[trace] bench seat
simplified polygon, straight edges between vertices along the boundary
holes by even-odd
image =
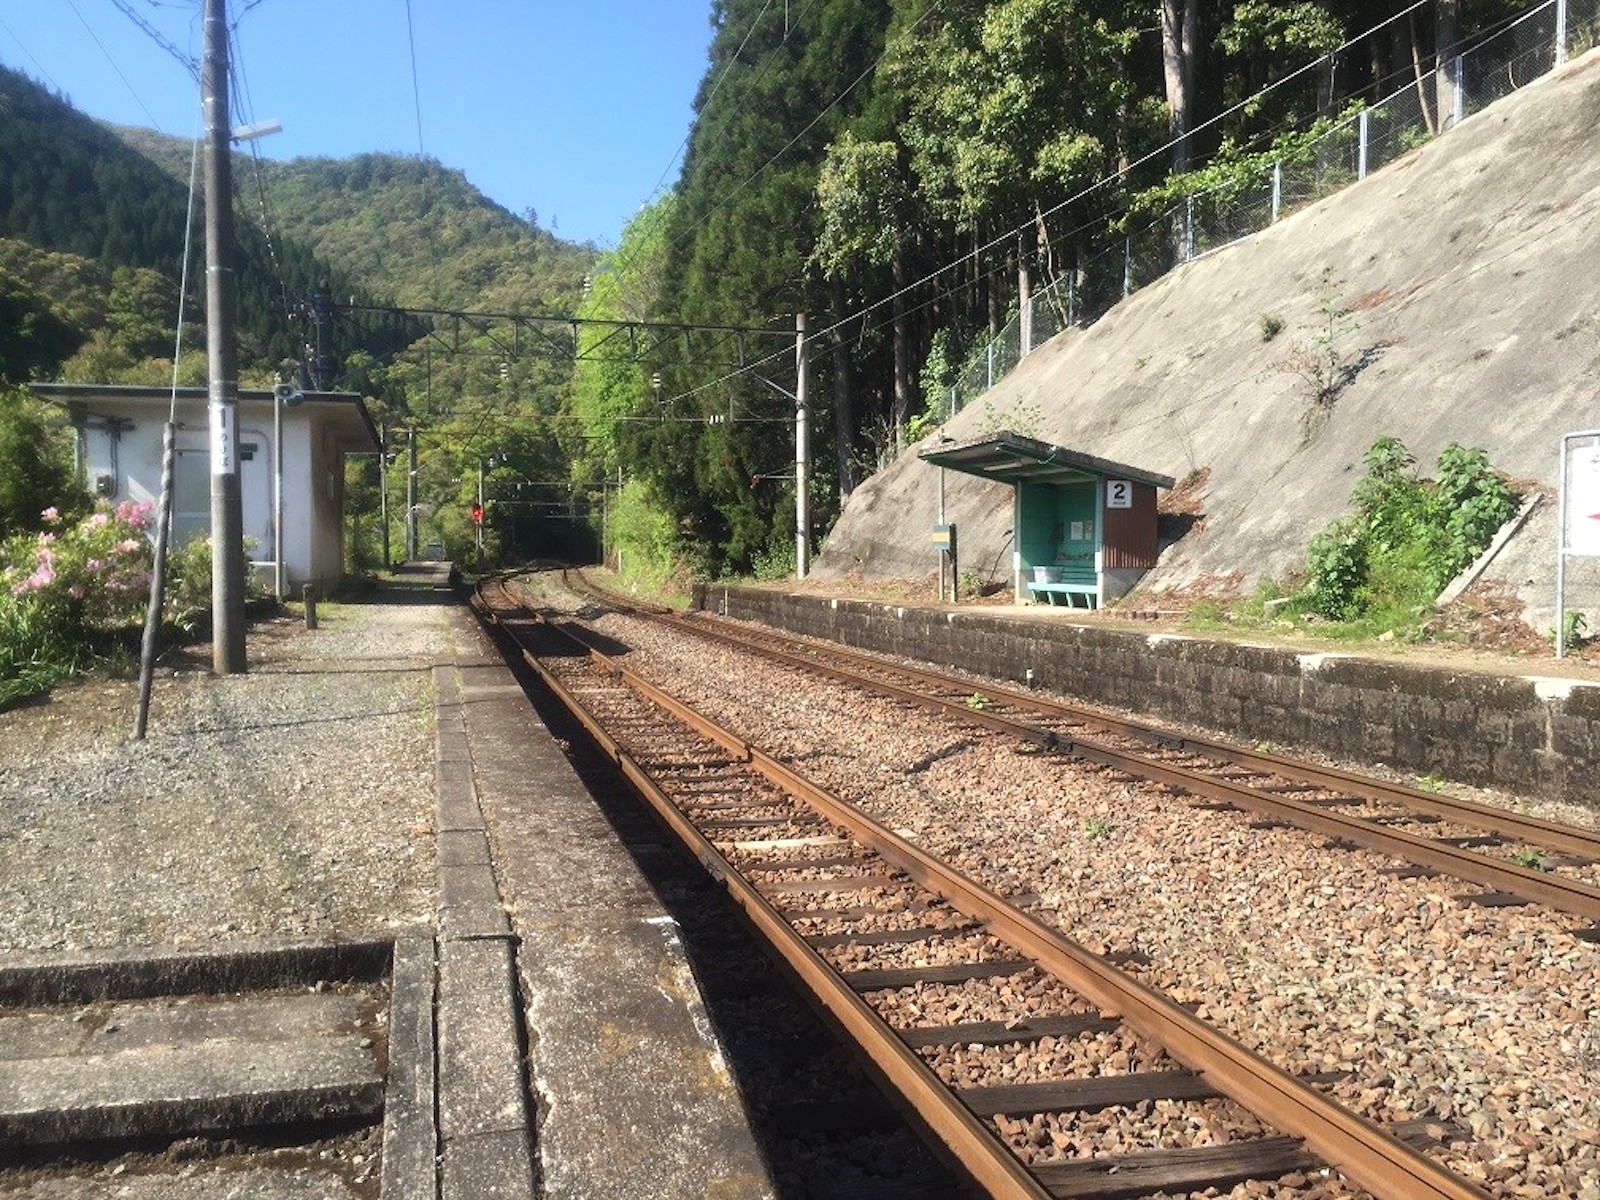
[[[1050,583],[1028,582],[1026,585],[1032,594],[1035,601],[1053,605],[1064,604],[1069,607],[1078,607],[1078,597],[1083,598],[1083,607],[1090,609],[1096,608],[1098,603],[1098,586],[1091,583],[1074,583],[1070,582]]]

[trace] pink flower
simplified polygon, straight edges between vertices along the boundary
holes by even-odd
[[[41,515],[43,520],[47,523],[55,523],[59,518],[59,514],[58,510],[55,506],[51,506],[42,511]]]
[[[126,554],[134,553],[140,549],[143,543],[136,539],[124,539],[116,544],[115,548],[119,553]]]
[[[55,542],[58,539],[54,533],[44,532],[38,535],[37,541],[40,546],[47,546]]]
[[[87,528],[95,529],[103,527],[110,523],[110,516],[106,513],[102,511],[91,515],[85,523]]]
[[[98,574],[105,570],[107,565],[105,561],[97,558],[91,558],[86,561],[85,567],[88,572],[92,574]]]
[[[153,510],[153,504],[148,501],[141,502],[125,501],[116,508],[116,516],[118,520],[123,521],[135,528],[143,528],[148,524]]]
[[[83,587],[77,584],[74,584],[69,587],[68,592],[69,596],[75,600],[81,600],[85,594]]]

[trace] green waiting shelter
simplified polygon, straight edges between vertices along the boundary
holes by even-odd
[[[1015,600],[1095,608],[1126,593],[1155,564],[1157,555],[1157,488],[1173,488],[1176,479],[1002,430],[977,440],[943,443],[919,456],[932,465],[1013,486],[1013,568]]]

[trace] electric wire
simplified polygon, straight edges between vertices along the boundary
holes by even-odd
[[[69,6],[115,73],[149,119],[153,128],[163,133],[159,122],[145,102],[89,23],[84,17],[75,0],[66,0]]]
[[[1031,220],[933,271],[889,296],[879,299],[845,318],[808,335],[807,341],[819,339],[858,320],[963,265],[975,254],[990,251],[1035,223]],[[788,350],[781,350],[728,372],[717,378],[673,395],[665,402],[670,404],[725,385],[763,366],[787,357]],[[1115,175],[1100,181],[1042,214],[1047,217],[1125,174],[1144,162],[1176,145],[1179,139],[1173,139]],[[1482,40],[1530,18],[1550,4],[1546,3],[1495,24],[1487,30],[1462,38],[1446,49],[1456,49],[1474,40]],[[1229,115],[1294,77],[1322,63],[1328,56],[1323,56],[1214,118],[1184,136],[1188,136]],[[1418,0],[1408,8],[1360,35],[1350,39],[1333,54],[1345,50],[1426,4],[1429,0]],[[892,324],[892,319],[879,322],[869,328],[875,332]],[[934,297],[911,311],[917,312],[938,301]],[[1085,221],[1075,232],[1100,223]],[[1003,268],[997,267],[986,274],[991,277]]]
[[[266,243],[270,268],[277,282],[286,328],[292,335],[294,317],[287,276],[277,245],[278,239],[266,189],[262,159],[258,143],[252,139],[249,143],[253,175],[261,217],[261,230]],[[236,107],[248,124],[254,122],[255,115],[249,89],[242,50],[237,34],[238,24],[237,19],[230,28],[228,35],[235,69],[230,74],[230,81]]]
[[[717,93],[737,62],[744,49],[755,32],[761,20],[770,8],[773,0],[767,0],[761,11],[752,22],[737,50],[714,82],[711,90],[677,148],[646,199],[645,204],[658,195],[668,174],[688,145],[698,124],[700,114],[711,105]],[[787,31],[783,40],[787,41]]]
[[[420,99],[420,89],[411,0],[405,0],[405,8],[416,126],[418,143],[419,157],[425,158],[426,154],[423,133],[422,110]]]
[[[16,33],[4,20],[0,15],[0,29],[5,31],[33,64],[44,80],[48,82],[57,93],[63,93],[64,89],[53,79],[29,48]]]
[[[724,208],[747,187],[773,166],[830,112],[847,98],[864,80],[873,75],[894,47],[887,43],[879,56],[822,109],[809,123],[784,146],[740,183],[708,209],[667,245],[667,251],[674,249]],[[941,10],[944,0],[935,0],[898,36],[908,39],[928,18]],[[1428,0],[1416,0],[1422,4]]]
[[[169,424],[176,424],[182,348],[192,247],[194,218],[199,181],[199,162],[202,137],[198,130],[192,143],[191,168],[185,224],[183,256],[180,271],[180,281],[171,391],[169,407]]]
[[[187,54],[181,50],[144,17],[134,10],[128,0],[112,0],[113,5],[120,11],[160,48],[184,67],[187,73],[198,83],[200,79],[199,62],[192,56]]]
[[[770,7],[772,0],[768,1],[751,25],[739,47],[713,84],[711,91],[696,113],[683,139],[641,207],[648,205],[660,197],[667,176],[689,145],[704,113],[710,106],[721,86],[738,63],[739,57],[755,32],[760,21]],[[817,0],[808,0],[806,6],[795,16],[791,26],[786,4],[784,37],[759,64],[749,85],[753,88],[758,86],[782,50],[788,46],[792,34],[801,24]],[[639,252],[636,246],[632,253],[609,268],[620,276],[632,266]],[[701,153],[707,153],[720,144],[720,132]]]

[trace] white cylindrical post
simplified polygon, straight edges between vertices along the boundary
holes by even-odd
[[[1124,268],[1123,295],[1125,299],[1132,292],[1132,269],[1131,246],[1131,236],[1125,240],[1125,259]]]
[[[1558,464],[1558,516],[1555,633],[1555,656],[1559,659],[1565,655],[1565,570],[1567,554],[1567,472],[1569,452],[1569,437],[1565,436],[1560,441]]]
[[[1018,245],[1019,328],[1020,357],[1027,357],[1032,351],[1032,300],[1031,279],[1027,257],[1026,239],[1019,234]]]
[[[1186,200],[1184,255],[1185,261],[1192,261],[1195,255],[1194,212],[1194,198],[1191,194]]]
[[[1369,130],[1369,110],[1363,109],[1358,115],[1358,179],[1365,179],[1368,172]]]
[[[1273,183],[1271,219],[1274,224],[1280,217],[1282,205],[1282,162],[1275,162],[1273,170]]]
[[[273,467],[274,471],[273,500],[274,568],[276,598],[281,603],[286,599],[287,589],[286,572],[284,559],[285,541],[283,529],[284,511],[283,411],[284,401],[280,388],[274,387],[274,402]]]
[[[1456,55],[1454,62],[1454,71],[1453,84],[1454,88],[1453,99],[1452,125],[1458,125],[1465,115],[1464,55]]]
[[[1568,5],[1567,0],[1556,0],[1555,56],[1554,61],[1557,68],[1561,67],[1567,60],[1568,48]]]

